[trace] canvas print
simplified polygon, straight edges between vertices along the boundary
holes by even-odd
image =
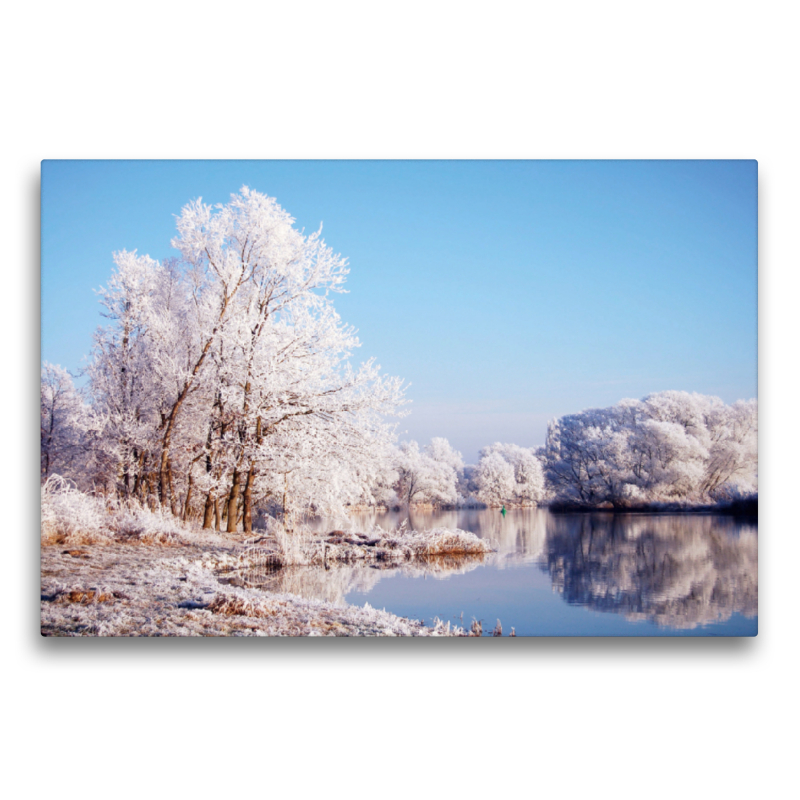
[[[757,162],[747,161],[53,161],[42,162],[41,543],[41,634],[47,636],[422,636],[480,638],[555,636],[755,636],[758,616]]]

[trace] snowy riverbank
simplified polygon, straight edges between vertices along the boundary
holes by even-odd
[[[273,548],[249,544],[244,540],[207,532],[193,537],[188,533],[161,543],[109,539],[82,544],[43,543],[41,551],[41,633],[47,636],[447,636],[468,635],[465,630],[435,621],[432,627],[379,610],[306,599],[294,594],[270,592],[233,584],[222,570],[248,568],[268,561]],[[462,531],[440,531],[380,537],[337,533],[313,544],[314,562],[318,556],[341,562],[380,561],[395,564],[426,558],[438,540],[452,559],[458,548],[486,552],[489,546],[473,535]]]

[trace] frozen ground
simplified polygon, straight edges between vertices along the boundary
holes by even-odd
[[[433,628],[365,605],[363,609],[340,602],[304,598],[290,592],[298,587],[290,581],[260,587],[231,579],[231,575],[266,566],[304,565],[308,569],[346,569],[346,564],[371,563],[383,567],[437,560],[429,569],[457,569],[459,564],[482,558],[492,547],[472,533],[441,528],[422,532],[374,529],[370,534],[336,531],[321,535],[302,528],[290,533],[274,523],[260,534],[222,534],[179,524],[175,519],[134,504],[127,505],[77,491],[56,475],[42,487],[41,578],[41,635],[72,636],[156,636],[249,635],[294,636],[334,635],[415,636],[465,635],[465,631],[434,620]]]
[[[108,542],[83,544],[43,544],[41,551],[41,635],[68,636],[418,636],[466,635],[464,630],[437,622],[431,627],[379,610],[306,599],[290,593],[276,593],[235,585],[218,573],[220,568],[254,565],[260,560],[257,548],[216,535],[206,535],[196,542],[172,540],[169,544]]]

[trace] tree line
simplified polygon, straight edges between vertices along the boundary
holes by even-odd
[[[84,388],[77,390],[67,370],[44,363],[41,381],[41,478],[62,474],[83,490],[143,504],[208,528],[251,531],[257,510],[278,509],[289,516],[310,510],[328,514],[356,506],[435,504],[535,505],[558,499],[585,505],[714,501],[757,491],[757,407],[755,401],[726,405],[716,398],[669,391],[552,421],[545,445],[537,449],[498,443],[482,449],[477,465],[468,465],[443,437],[422,448],[414,441],[396,443],[394,419],[404,415],[405,390],[401,379],[382,375],[373,359],[354,369],[349,361],[359,344],[355,331],[341,321],[331,302],[348,275],[347,261],[324,244],[320,231],[305,236],[275,200],[245,187],[226,206],[190,202],[180,213],[173,245],[180,257],[159,262],[126,250],[114,254],[115,271],[99,294],[106,321],[95,334]]]

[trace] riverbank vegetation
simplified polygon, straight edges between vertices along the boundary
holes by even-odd
[[[419,531],[373,529],[369,534],[338,531],[314,534],[304,526],[289,534],[279,525],[255,538],[247,534],[210,531],[139,504],[80,491],[59,478],[50,478],[42,488],[41,627],[43,635],[72,636],[209,635],[459,636],[474,635],[459,627],[434,619],[429,626],[368,607],[347,606],[342,594],[321,602],[297,595],[303,584],[332,569],[352,569],[352,565],[376,567],[375,574],[384,569],[411,569],[426,574],[459,572],[477,565],[492,548],[488,542],[469,532],[446,529]],[[255,587],[245,578],[264,568],[273,579],[271,587]]]

